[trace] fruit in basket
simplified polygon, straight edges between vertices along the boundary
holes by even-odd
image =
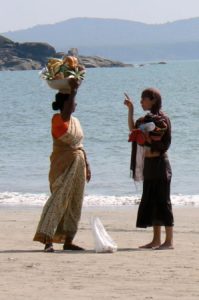
[[[55,76],[60,70],[61,64],[60,63],[56,63],[48,67],[49,70],[53,77],[55,77]]]
[[[64,64],[71,68],[76,68],[78,65],[78,59],[74,56],[65,56],[63,59],[63,64]]]
[[[73,56],[64,56],[64,58],[62,59],[50,58],[45,68],[40,73],[42,78],[45,79],[49,86],[54,89],[61,90],[65,92],[69,92],[74,88],[78,88],[84,78],[85,74],[85,70],[84,66],[80,65],[77,58]],[[72,81],[74,80],[75,82]]]

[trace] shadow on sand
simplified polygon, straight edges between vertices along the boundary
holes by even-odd
[[[67,250],[56,250],[53,252],[50,253],[53,254],[111,254],[110,252],[98,253],[95,252],[95,250],[87,250],[81,251],[75,250],[77,251]],[[28,253],[47,253],[42,250],[2,250],[1,249],[0,254],[11,254]],[[139,251],[141,252],[146,251],[150,251],[153,249],[148,249],[130,248],[120,248],[116,251],[119,252],[135,252]]]

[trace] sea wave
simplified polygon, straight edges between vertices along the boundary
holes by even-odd
[[[84,200],[83,207],[90,207],[119,206],[130,206],[139,204],[140,200],[140,195],[124,196],[116,196],[94,195],[85,195]],[[48,199],[49,195],[45,194],[19,193],[15,192],[2,192],[0,195],[0,205],[19,206],[43,206]],[[177,195],[172,195],[171,198],[172,204],[175,206],[194,206],[199,207],[199,195],[185,195],[179,194]]]

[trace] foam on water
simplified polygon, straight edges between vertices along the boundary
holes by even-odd
[[[124,196],[114,196],[92,195],[86,195],[84,199],[84,207],[90,207],[119,206],[117,207],[126,206],[137,205],[140,200],[140,195]],[[46,194],[16,193],[12,192],[5,192],[0,194],[0,205],[25,206],[43,206],[47,200],[49,196]],[[171,195],[172,204],[175,206],[192,206],[199,207],[199,195],[182,195]]]

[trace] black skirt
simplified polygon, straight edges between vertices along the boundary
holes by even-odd
[[[143,191],[141,200],[138,211],[137,220],[136,226],[142,228],[153,226],[173,226],[174,222],[170,197],[170,185],[172,173],[170,164],[167,155],[162,155],[162,156],[151,158],[145,158],[143,176],[144,174]]]

